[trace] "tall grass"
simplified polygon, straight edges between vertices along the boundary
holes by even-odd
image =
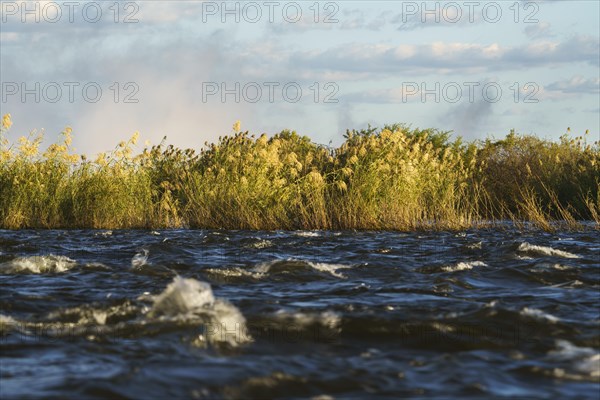
[[[42,136],[34,132],[11,145],[5,138],[11,126],[10,114],[2,119],[0,159],[0,227],[12,229],[28,228],[123,228],[196,227],[242,229],[461,229],[504,219],[530,222],[548,231],[559,226],[577,228],[581,219],[594,220],[598,228],[600,211],[600,143],[587,143],[586,138],[563,136],[558,143],[512,132],[503,139],[464,143],[460,139],[450,140],[450,133],[433,129],[419,130],[400,124],[357,131],[347,131],[344,143],[336,149],[313,143],[309,138],[287,130],[270,137],[240,132],[238,123],[232,133],[198,151],[159,144],[134,155],[138,134],[118,144],[112,152],[100,154],[93,162],[74,153],[71,147],[72,129],[65,128],[60,141],[41,152]]]
[[[533,136],[519,136],[512,130],[503,140],[496,141],[488,140],[481,144],[478,157],[482,170],[482,175],[478,178],[484,185],[489,207],[485,208],[484,216],[488,218],[510,216],[514,219],[529,220],[549,230],[551,220],[558,220],[569,226],[577,225],[576,221],[593,219],[598,223],[600,172],[600,145],[599,141],[587,143],[588,132],[583,136],[573,138],[564,134],[558,142],[549,142]]]

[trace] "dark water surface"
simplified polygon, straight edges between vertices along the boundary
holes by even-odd
[[[510,229],[469,231],[462,233],[331,232],[165,231],[0,231],[0,398],[291,398],[346,399],[419,397],[598,398],[600,391],[600,232],[522,233]]]

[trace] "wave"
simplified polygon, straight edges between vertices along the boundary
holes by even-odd
[[[59,309],[51,312],[41,319],[37,320],[18,320],[11,317],[0,315],[0,327],[3,334],[16,331],[28,337],[65,338],[83,337],[91,341],[125,337],[142,332],[141,326],[142,322],[135,319],[139,314],[140,308],[127,301],[111,306],[86,304],[78,307]]]
[[[561,362],[565,363],[564,368],[554,368],[552,372],[555,377],[577,380],[591,379],[596,381],[600,379],[600,353],[591,348],[585,347],[579,347],[566,340],[556,340],[556,350],[549,351],[548,358],[554,362]]]
[[[519,252],[526,253],[532,255],[551,256],[567,258],[581,258],[578,255],[561,250],[558,250],[548,246],[533,245],[527,242],[523,242],[518,246],[517,251]]]
[[[312,280],[320,278],[318,273],[323,273],[327,275],[342,279],[347,277],[338,271],[354,267],[351,265],[329,263],[321,263],[295,259],[291,259],[284,260],[274,260],[258,264],[251,268],[234,267],[226,268],[211,268],[204,271],[217,278],[231,279],[236,280],[236,278],[256,280],[262,280],[270,278],[284,279],[289,277],[292,280]]]
[[[451,272],[455,272],[469,270],[473,269],[475,267],[487,267],[487,264],[481,261],[465,261],[463,262],[459,262],[455,264],[451,265],[430,265],[418,268],[417,271],[428,274],[437,273]]]
[[[272,241],[265,239],[261,239],[257,238],[254,242],[246,246],[247,248],[262,249],[268,248],[274,246],[274,244]]]
[[[520,315],[529,317],[542,321],[546,321],[551,323],[555,323],[560,321],[560,319],[559,318],[552,315],[544,312],[538,309],[525,307],[521,310]]]
[[[468,262],[460,262],[455,265],[451,266],[445,266],[441,267],[441,270],[445,272],[453,272],[473,269],[473,267],[485,267],[489,266],[485,263],[481,261],[470,261]]]
[[[161,294],[155,297],[153,306],[148,315],[152,317],[165,315],[172,316],[180,314],[184,314],[197,311],[205,307],[209,307],[213,305],[215,301],[210,285],[208,283],[197,281],[193,279],[185,279],[178,276],[167,287]]]
[[[147,265],[149,253],[149,249],[143,248],[141,250],[136,253],[133,257],[131,261],[131,267],[135,269],[138,269],[146,265]]]
[[[323,272],[329,273],[329,274],[338,278],[345,278],[345,276],[337,271],[341,269],[345,269],[352,268],[352,266],[340,264],[317,263],[308,262],[308,265],[317,270]]]
[[[215,298],[210,284],[193,279],[176,276],[163,292],[154,298],[154,302],[147,316],[151,318],[157,318],[161,320],[184,320],[188,322],[201,322],[207,330],[194,341],[195,344],[207,341],[214,343],[226,343],[233,346],[253,341],[246,328],[246,320],[240,311],[226,300]]]
[[[318,232],[312,231],[296,231],[295,230],[294,235],[301,237],[318,237],[322,236],[322,234]]]
[[[341,269],[347,269],[352,267],[352,266],[340,264],[318,263],[308,261],[292,259],[285,260],[276,260],[259,264],[251,270],[260,277],[271,274],[279,274],[292,273],[308,269],[310,272],[310,269],[326,273],[338,278],[345,278],[345,276],[337,271]]]
[[[290,312],[282,310],[275,313],[275,318],[283,322],[290,323],[293,325],[303,327],[309,327],[314,325],[318,325],[332,329],[339,329],[342,320],[340,315],[332,311],[314,312],[310,313],[296,312]]]
[[[59,273],[64,272],[76,266],[78,262],[66,256],[49,254],[51,255],[41,255],[22,257],[18,257],[6,262],[0,263],[0,273],[6,273],[10,274],[19,273],[32,273],[36,274],[47,273]]]
[[[0,336],[3,336],[7,334],[17,323],[17,321],[11,317],[3,314],[0,314]]]
[[[575,268],[571,266],[557,263],[539,263],[534,266],[535,270],[548,271],[552,270],[563,271],[571,271],[575,270]]]
[[[64,323],[79,327],[92,326],[109,326],[121,321],[135,319],[139,312],[139,308],[128,300],[118,300],[110,305],[94,304],[86,304],[76,307],[59,309],[51,312],[44,318],[52,324]]]
[[[194,329],[190,341],[192,345],[225,344],[235,347],[253,340],[246,326],[246,320],[240,311],[226,300],[215,298],[209,284],[192,279],[177,277],[159,294],[154,297],[146,293],[134,302],[127,300],[118,300],[110,305],[102,304],[86,304],[76,307],[59,309],[51,312],[41,319],[36,321],[18,320],[0,313],[0,332],[2,336],[13,330],[17,330],[28,336],[42,335],[46,337],[83,337],[89,340],[104,340],[113,337],[141,337],[176,331]],[[146,307],[145,302],[151,305]]]
[[[265,341],[270,342],[297,343],[306,341],[311,342],[331,342],[341,340],[343,318],[337,313],[329,310],[323,311],[311,311],[303,312],[288,310],[280,310],[274,313],[270,313],[252,316],[248,325],[254,339],[258,342]]]

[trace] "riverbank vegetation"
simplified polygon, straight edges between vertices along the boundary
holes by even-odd
[[[60,141],[41,151],[43,137],[35,132],[10,144],[6,137],[12,123],[8,114],[2,119],[0,158],[0,228],[152,228],[175,227],[245,229],[369,229],[377,230],[454,229],[483,226],[506,220],[551,230],[557,227],[578,228],[581,220],[593,220],[597,229],[600,223],[600,143],[591,141],[588,133],[575,137],[567,133],[557,142],[511,132],[504,138],[466,143],[459,138],[452,139],[450,133],[434,129],[416,129],[400,124],[373,129],[347,131],[344,143],[336,148],[315,144],[309,138],[287,130],[270,137],[240,131],[238,122],[231,134],[199,150],[175,148],[164,143],[136,151],[138,133],[118,144],[112,152],[100,154],[92,160],[72,152],[72,129],[65,127]]]

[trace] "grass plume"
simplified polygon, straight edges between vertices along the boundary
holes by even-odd
[[[243,229],[370,229],[374,230],[461,229],[480,225],[484,221],[507,220],[530,222],[547,231],[559,226],[578,229],[580,220],[593,220],[598,228],[600,207],[600,143],[587,143],[586,136],[572,138],[564,135],[557,143],[532,136],[521,136],[512,131],[503,139],[463,143],[460,138],[451,140],[450,133],[433,129],[414,129],[400,123],[382,128],[347,131],[344,143],[336,148],[315,144],[309,138],[287,130],[270,137],[264,134],[257,137],[241,130],[237,122],[232,133],[198,151],[159,144],[134,154],[139,135],[135,133],[130,139],[119,143],[112,152],[101,154],[93,161],[72,152],[72,128],[64,128],[60,141],[41,152],[42,135],[33,132],[12,145],[5,137],[13,122],[8,114],[2,118],[0,142],[0,227],[9,229],[30,228],[141,228],[188,227]]]

